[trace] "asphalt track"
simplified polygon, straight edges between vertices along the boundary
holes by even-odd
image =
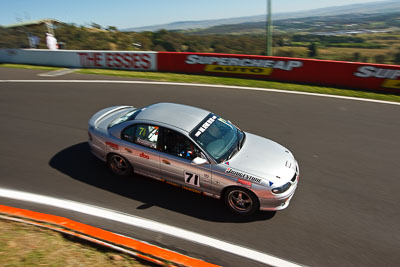
[[[314,266],[397,266],[400,261],[400,181],[399,160],[400,106],[312,96],[206,87],[141,84],[68,83],[0,83],[0,187],[67,199],[111,209],[161,222],[237,244],[305,265]],[[274,214],[265,212],[251,218],[241,219],[230,214],[219,200],[204,197],[136,175],[129,179],[121,179],[110,174],[102,163],[90,155],[87,145],[87,121],[92,114],[103,107],[126,104],[140,106],[162,101],[188,104],[211,110],[245,130],[274,140],[289,148],[299,161],[301,175],[298,189],[288,209]],[[137,238],[224,266],[257,266],[261,264],[205,247],[109,221],[87,217],[82,214],[0,198],[0,203],[66,217],[119,233]],[[0,68],[0,80],[60,79],[37,76],[41,71]],[[67,74],[62,79],[95,79],[114,80],[122,78],[73,74]]]

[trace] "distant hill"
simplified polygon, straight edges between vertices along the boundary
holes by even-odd
[[[260,15],[256,16],[252,16],[234,18],[222,19],[212,20],[190,21],[173,22],[173,23],[148,26],[132,28],[122,29],[122,31],[133,31],[137,32],[148,31],[156,31],[161,29],[170,30],[182,30],[193,29],[206,28],[226,24],[235,24],[251,22],[258,22],[264,20],[265,22],[265,15]]]
[[[365,13],[348,15],[324,16],[284,19],[274,21],[274,32],[299,33],[310,33],[322,35],[352,34],[356,33],[379,32],[384,32],[391,31],[395,29],[400,29],[400,9],[398,12],[386,13],[379,13],[369,14]],[[264,21],[262,22],[253,22],[215,26],[201,29],[181,30],[177,32],[195,35],[229,34],[230,35],[253,34],[265,34],[266,26]]]
[[[273,19],[274,21],[286,19],[301,18],[323,16],[334,16],[357,13],[360,14],[386,13],[400,11],[400,0],[388,0],[390,1],[375,2],[360,4],[356,4],[324,8],[296,12],[284,13],[279,13],[273,14]],[[178,30],[201,29],[222,25],[237,24],[259,22],[265,22],[267,16],[263,15],[255,15],[257,16],[238,17],[234,18],[210,20],[173,22],[173,23],[131,28],[123,29],[123,31],[133,31],[137,32],[148,31],[156,31],[161,29],[172,30]]]

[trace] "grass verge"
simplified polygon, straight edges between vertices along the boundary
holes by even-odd
[[[0,219],[0,266],[128,266],[132,267],[151,266],[137,260],[127,255],[121,254],[103,247],[95,246],[90,243],[84,242],[77,238],[68,236],[46,229],[26,224]]]
[[[33,65],[15,64],[0,64],[0,67],[13,68],[25,69],[42,70],[50,70],[48,71],[54,70],[63,69],[59,67],[41,66]]]
[[[323,94],[344,96],[389,101],[400,102],[400,95],[355,90],[316,86],[268,81],[245,79],[221,77],[183,74],[170,73],[152,72],[129,71],[102,69],[79,69],[75,73],[89,74],[106,75],[113,76],[134,78],[158,81],[209,84],[239,86],[262,88],[275,89]],[[0,67],[11,67],[16,68],[20,67],[25,68],[39,69],[41,66],[35,66],[12,64],[0,64]]]
[[[253,87],[260,88],[277,89],[291,91],[295,91],[315,93],[363,98],[390,101],[400,102],[400,95],[388,94],[346,89],[306,85],[298,84],[267,81],[246,79],[233,78],[209,76],[192,75],[171,73],[149,72],[127,71],[100,69],[80,69],[76,73],[89,74],[108,75],[112,76],[136,78],[160,81],[190,83],[211,84],[237,86]]]

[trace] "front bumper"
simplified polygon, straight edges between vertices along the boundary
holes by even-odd
[[[260,206],[260,210],[265,211],[277,211],[282,210],[288,207],[292,198],[293,197],[296,190],[298,183],[298,179],[292,186],[292,188],[290,188],[290,192],[281,197],[276,196],[273,198],[259,198]]]

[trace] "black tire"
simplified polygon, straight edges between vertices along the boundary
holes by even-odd
[[[230,187],[225,191],[224,196],[224,200],[226,205],[230,211],[234,213],[239,215],[246,216],[253,214],[259,210],[259,202],[257,197],[250,190],[240,187]]]
[[[128,176],[132,174],[133,170],[133,169],[129,161],[120,155],[116,154],[110,154],[107,158],[107,164],[111,171],[115,174],[119,176]]]

